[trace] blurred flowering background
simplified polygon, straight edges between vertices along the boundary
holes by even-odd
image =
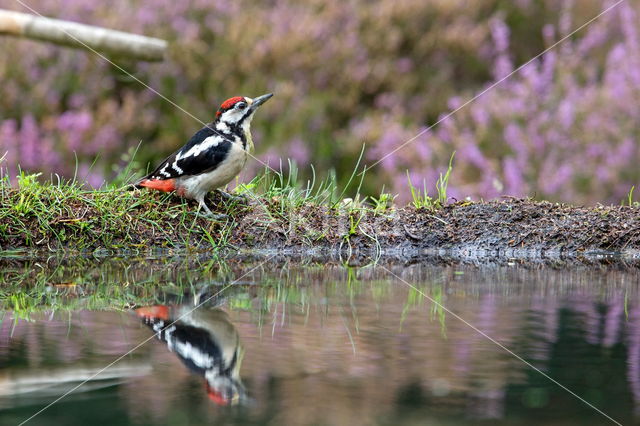
[[[258,157],[275,167],[295,160],[303,176],[310,176],[312,163],[320,177],[334,169],[343,183],[348,179],[364,143],[364,162],[371,164],[614,3],[610,1],[494,0],[471,2],[464,0],[317,0],[225,1],[116,0],[105,2],[27,0],[27,4],[44,15],[163,38],[170,42],[170,51],[164,63],[143,63],[114,57],[118,64],[205,122],[211,119],[218,104],[228,96],[277,93],[253,123]],[[364,192],[378,195],[382,188],[408,200],[407,170],[415,186],[432,188],[454,150],[456,154],[449,190],[452,197],[491,198],[505,194],[581,203],[618,202],[640,181],[639,152],[636,141],[640,128],[640,36],[640,1],[628,0],[529,66],[384,161],[365,177]],[[136,158],[140,172],[184,143],[200,124],[94,54],[21,39],[1,37],[0,155],[6,153],[5,166],[14,177],[18,169],[81,178],[96,187],[113,179],[140,145]],[[14,0],[0,0],[0,8],[27,12]],[[242,177],[246,181],[263,168],[255,161]]]

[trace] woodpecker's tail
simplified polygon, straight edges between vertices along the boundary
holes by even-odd
[[[140,189],[144,187],[155,189],[166,192],[172,192],[175,188],[175,179],[170,179],[158,178],[158,171],[167,162],[165,161],[154,171],[139,179],[135,183],[131,184],[131,189]]]
[[[130,184],[128,187],[129,190],[140,189],[144,187],[141,184],[141,183],[143,180],[142,178],[134,183]]]
[[[144,185],[142,185],[143,182],[148,179],[149,179],[150,174],[139,179],[133,183],[127,185],[127,189],[129,190],[140,189],[144,187]]]
[[[176,190],[176,179],[145,179],[147,178],[141,180],[141,181],[137,183],[137,187],[140,188],[144,187],[157,190],[164,192],[171,192]]]

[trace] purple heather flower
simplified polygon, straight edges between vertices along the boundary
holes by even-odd
[[[105,182],[104,176],[100,172],[96,170],[88,164],[82,163],[78,165],[77,180],[82,183],[86,183],[93,188],[100,188]]]
[[[66,138],[68,148],[72,151],[80,151],[86,132],[93,126],[93,120],[91,114],[86,111],[68,111],[59,116],[57,123],[58,129],[62,131]]]
[[[491,32],[493,40],[495,44],[495,50],[497,54],[495,61],[493,72],[496,79],[501,79],[513,71],[513,65],[508,55],[509,39],[510,32],[508,27],[502,19],[495,18],[491,22]]]
[[[488,111],[483,107],[472,107],[470,111],[473,119],[476,125],[480,127],[485,127],[490,123],[491,117]]]
[[[453,96],[455,97],[450,98],[448,102],[448,107],[452,110],[454,110],[460,107],[464,102],[463,98],[458,96]]]
[[[574,99],[566,99],[561,102],[558,108],[558,119],[564,130],[569,130],[574,123],[575,115],[575,108]]]
[[[396,61],[396,68],[397,72],[401,74],[405,74],[410,72],[413,71],[414,67],[413,61],[411,58],[407,57],[402,57]]]
[[[457,156],[459,159],[469,163],[479,168],[480,169],[484,169],[487,165],[487,161],[483,153],[475,143],[471,142],[466,144],[458,151]]]
[[[426,131],[426,127],[418,130],[419,137],[413,142],[413,147],[418,156],[419,159],[427,161],[431,158],[432,149],[430,148],[429,144],[431,140],[431,136],[430,131]]]
[[[293,160],[299,165],[304,165],[308,164],[310,156],[309,150],[307,146],[302,139],[298,138],[294,138],[293,140],[289,141],[288,146],[288,151],[289,157]]]
[[[510,157],[508,157],[503,160],[503,164],[505,185],[505,193],[514,196],[520,196],[524,195],[525,181],[522,174],[522,170],[515,160]]]
[[[496,18],[491,21],[490,26],[492,37],[495,44],[495,50],[498,52],[504,52],[508,50],[510,42],[509,40],[510,36],[510,32],[509,28],[502,19]]]
[[[28,114],[22,118],[19,135],[20,159],[20,166],[26,169],[42,166],[40,162],[41,153],[40,148],[40,132],[35,119],[32,114]]]
[[[15,162],[16,156],[16,148],[20,143],[16,120],[12,119],[0,121],[0,158],[6,155],[5,159],[7,163],[11,164]]]
[[[111,147],[118,145],[122,138],[122,136],[118,129],[112,126],[104,126],[98,130],[92,139],[92,143],[84,146],[82,152],[92,155],[97,154],[102,154]]]
[[[379,109],[392,110],[396,107],[402,102],[396,94],[385,92],[377,96],[375,100],[375,106]]]

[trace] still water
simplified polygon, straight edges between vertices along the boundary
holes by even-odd
[[[317,263],[293,264],[280,261],[225,262],[203,259],[81,259],[0,259],[2,321],[0,325],[0,424],[18,424],[26,420],[32,425],[269,424],[347,425],[352,424],[508,424],[615,424],[587,404],[593,405],[623,425],[640,423],[640,330],[639,269],[622,265],[552,266],[436,264],[386,264],[351,267]],[[585,400],[578,399],[471,327],[475,327]],[[77,386],[75,390],[35,416],[40,410]]]

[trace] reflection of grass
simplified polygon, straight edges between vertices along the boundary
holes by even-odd
[[[628,306],[628,299],[629,301],[628,295],[628,291],[629,290],[625,289],[624,302],[624,308],[625,318],[628,322],[629,317]]]
[[[14,311],[18,317],[27,318],[33,313],[45,311],[73,311],[82,309],[99,310],[122,310],[134,306],[165,302],[167,295],[179,296],[186,292],[193,292],[193,287],[202,280],[213,281],[213,277],[224,279],[229,276],[229,271],[219,265],[214,272],[209,270],[216,261],[199,262],[196,269],[189,262],[179,263],[111,258],[107,260],[91,257],[75,257],[72,262],[64,259],[49,259],[45,261],[20,261],[14,258],[0,258],[0,309]]]
[[[426,294],[427,290],[431,293],[429,297],[432,302],[430,313],[432,322],[437,317],[441,326],[441,333],[442,337],[446,338],[446,329],[444,305],[443,300],[444,292],[441,285],[432,286],[430,290],[424,289],[422,290],[413,286],[409,287],[409,289],[406,302],[405,302],[401,316],[400,325],[402,326],[410,310],[413,308],[421,306],[423,300],[427,299]]]
[[[446,338],[445,312],[443,308],[443,300],[444,292],[442,286],[437,286],[432,289],[431,297],[433,301],[431,309],[431,318],[432,320],[437,316],[441,326],[441,332],[442,336]]]
[[[407,301],[405,302],[401,316],[400,325],[402,326],[411,308],[415,307],[420,305],[424,297],[417,289],[413,287],[409,287],[409,290],[407,296]]]
[[[17,286],[3,286],[0,292],[0,306],[2,310],[14,312],[14,317],[28,319],[34,314],[45,311],[109,310],[123,310],[133,306],[160,303],[157,285],[138,283],[135,288],[107,282],[94,284],[52,283],[41,281],[29,286],[19,282]]]
[[[272,272],[255,272],[233,284],[234,279],[252,268],[246,264],[240,269],[232,264],[215,259],[196,260],[185,258],[181,261],[156,259],[78,258],[71,261],[63,259],[44,261],[8,259],[0,259],[0,307],[0,311],[13,311],[16,318],[28,319],[42,312],[72,312],[82,310],[127,310],[135,307],[156,304],[192,303],[191,295],[200,293],[203,300],[226,289],[210,303],[215,304],[223,301],[228,309],[249,312],[259,326],[269,327],[289,321],[294,316],[306,318],[315,311],[323,318],[338,309],[350,323],[351,330],[359,334],[358,297],[372,301],[379,310],[397,291],[387,280],[374,278],[362,279],[359,274],[369,274],[373,268],[332,267],[322,264],[278,268]],[[417,290],[409,290],[408,302],[400,320],[405,319],[409,313],[406,307],[420,304],[422,298]]]

